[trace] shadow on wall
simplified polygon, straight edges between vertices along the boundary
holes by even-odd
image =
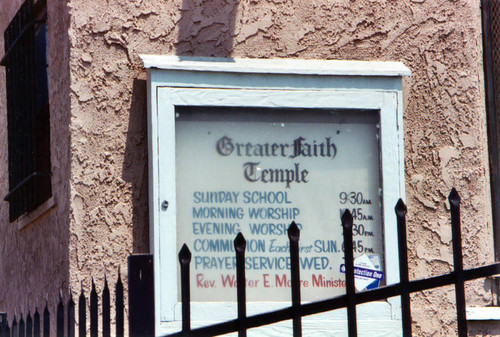
[[[235,33],[235,21],[237,9],[239,1],[235,0],[183,0],[181,11],[182,11],[181,18],[179,22],[179,32],[176,44],[176,54],[180,56],[230,57],[233,49],[233,40]]]
[[[123,179],[131,184],[132,193],[131,198],[132,208],[133,244],[133,253],[149,253],[149,214],[148,209],[149,205],[148,198],[148,153],[147,130],[147,114],[146,112],[147,100],[146,80],[134,79],[132,90],[132,98],[129,113],[129,119],[123,166]]]
[[[149,253],[148,170],[147,114],[146,112],[147,100],[146,80],[135,79],[133,83],[132,99],[129,112],[129,119],[123,167],[123,179],[131,184],[132,192],[132,199],[133,253]],[[235,0],[183,0],[181,18],[179,22],[179,32],[175,46],[176,54],[180,56],[228,57],[232,55],[236,13],[239,1]]]

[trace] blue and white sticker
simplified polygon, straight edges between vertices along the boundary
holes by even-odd
[[[384,277],[384,273],[381,268],[380,257],[377,255],[370,255],[364,254],[354,259],[354,263],[355,285],[357,291],[362,291],[366,289],[374,289],[379,287],[381,281]],[[345,266],[343,263],[340,267],[340,272],[345,274]]]

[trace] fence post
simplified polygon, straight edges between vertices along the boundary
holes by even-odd
[[[26,321],[26,336],[29,337],[33,337],[33,322],[32,317],[30,311],[28,311],[28,313]]]
[[[107,276],[105,273],[105,283],[104,288],[102,294],[102,336],[105,337],[110,337],[111,335],[111,322],[110,305],[111,307],[110,294],[109,288],[108,285]]]
[[[48,307],[48,301],[46,301],[45,308],[43,314],[43,337],[50,337],[50,313]]]
[[[124,337],[124,303],[123,288],[123,284],[121,280],[121,271],[119,268],[118,278],[115,289],[115,300],[116,322],[116,337]]]
[[[302,336],[301,306],[300,274],[299,247],[300,231],[294,220],[287,230],[287,232],[290,244],[290,256],[291,264],[290,262],[291,285],[291,296],[293,312],[293,336],[298,337]]]
[[[87,317],[86,298],[84,292],[83,281],[81,284],[81,293],[79,297],[78,308],[79,308],[78,313],[78,321],[79,337],[86,337],[87,333]]]
[[[69,297],[67,307],[67,329],[68,337],[75,337],[75,302],[73,301],[72,290],[70,286],[69,293]]]
[[[343,230],[344,245],[345,267],[346,288],[347,304],[348,332],[348,337],[357,337],[357,326],[356,307],[355,290],[354,264],[353,241],[353,236],[352,232],[353,224],[353,218],[349,210],[346,210],[342,216],[341,219]]]
[[[151,254],[135,254],[128,257],[129,276],[129,334],[133,337],[151,337],[155,335],[154,289],[153,258]]]
[[[185,336],[189,336],[191,329],[191,322],[190,299],[190,264],[192,256],[191,252],[186,244],[184,244],[181,249],[178,256],[180,264],[181,274],[181,290],[182,312],[182,331]]]
[[[18,336],[21,337],[25,337],[25,323],[23,318],[23,314],[21,311],[21,316],[19,324],[19,332]]]
[[[16,313],[14,316],[14,319],[12,323],[11,329],[11,333],[12,337],[18,337],[18,327]]]
[[[451,218],[452,230],[453,257],[454,263],[455,288],[457,313],[457,319],[458,337],[467,337],[468,333],[467,329],[466,312],[465,293],[464,284],[465,280],[463,270],[463,259],[462,254],[461,233],[460,208],[460,197],[455,188],[452,188],[449,198]]]
[[[402,199],[399,199],[395,207],[395,211],[397,219],[398,240],[399,262],[400,275],[401,297],[402,327],[404,337],[412,337],[412,329],[410,294],[408,285],[409,281],[408,270],[407,245],[406,217],[407,209]]]
[[[247,337],[247,323],[246,300],[246,291],[245,268],[245,260],[246,240],[241,232],[237,234],[237,235],[234,241],[234,245],[236,256],[236,260],[237,292],[238,314],[238,323],[239,327],[238,336],[241,337]]]
[[[6,336],[7,317],[7,313],[0,313],[0,337]]]
[[[64,337],[64,307],[62,295],[62,291],[60,291],[59,302],[57,306],[56,321],[56,336],[59,337]]]
[[[41,335],[40,316],[38,309],[38,307],[36,307],[33,319],[33,336],[36,337],[40,337]]]
[[[90,337],[98,337],[98,298],[97,291],[95,285],[94,279],[92,276],[92,286],[90,296]]]

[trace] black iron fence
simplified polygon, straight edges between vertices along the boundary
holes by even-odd
[[[447,274],[420,280],[409,281],[408,272],[406,228],[406,207],[401,198],[395,208],[398,230],[400,282],[376,289],[362,292],[356,292],[353,249],[353,218],[348,209],[342,216],[343,236],[345,247],[346,295],[306,304],[301,304],[299,253],[299,244],[300,230],[294,223],[287,229],[290,243],[291,275],[291,306],[280,310],[251,316],[246,315],[245,249],[246,241],[241,233],[236,236],[234,243],[236,258],[237,293],[238,318],[229,321],[191,330],[189,265],[191,261],[191,254],[187,246],[183,246],[179,254],[179,259],[181,271],[182,331],[168,336],[216,336],[238,331],[238,336],[243,337],[247,335],[247,330],[287,320],[293,320],[293,336],[302,336],[302,317],[347,307],[348,336],[357,337],[356,305],[381,300],[396,296],[401,296],[402,325],[403,337],[412,337],[410,294],[419,291],[450,285],[455,285],[458,336],[462,337],[467,336],[466,304],[464,282],[500,273],[500,263],[467,270],[463,269],[460,220],[460,197],[454,188],[449,196],[451,218],[454,272]]]
[[[179,254],[181,277],[182,331],[168,336],[215,336],[235,332],[240,336],[247,336],[247,330],[292,319],[293,325],[293,336],[302,336],[302,317],[343,308],[347,308],[348,333],[350,337],[357,337],[356,305],[381,300],[397,296],[401,296],[402,325],[403,337],[412,336],[410,296],[411,293],[448,285],[455,285],[458,332],[459,337],[467,336],[466,306],[464,282],[500,273],[500,262],[467,270],[463,270],[460,219],[460,197],[454,188],[449,197],[451,218],[454,271],[448,274],[417,280],[409,281],[408,272],[406,229],[406,206],[400,199],[395,208],[397,218],[400,282],[376,289],[356,293],[353,245],[353,217],[348,210],[342,215],[343,237],[345,245],[345,260],[346,294],[333,298],[305,304],[301,303],[299,248],[300,229],[293,222],[287,231],[290,243],[291,307],[247,317],[246,308],[245,257],[246,241],[241,233],[236,236],[234,243],[236,258],[236,282],[238,317],[229,321],[195,329],[191,329],[190,290],[190,270],[191,254],[187,246],[183,246]],[[50,328],[52,313],[46,305],[42,313],[37,309],[16,315],[9,321],[6,314],[0,314],[0,337],[49,337],[54,330],[57,337],[73,337],[77,336],[107,337],[112,335],[111,307],[114,307],[114,335],[120,337],[125,335],[124,300],[124,289],[119,275],[115,287],[113,304],[111,300],[111,295],[106,279],[100,299],[93,281],[88,302],[83,289],[78,298],[78,306],[73,299],[74,294],[70,291],[69,300],[65,303],[61,292],[55,314],[55,329]],[[128,295],[128,328],[129,336],[138,337],[151,337],[155,335],[154,326],[154,288],[152,255],[147,254],[129,256]],[[76,315],[78,319],[78,331],[76,331]]]
[[[89,296],[87,297],[83,288],[77,298],[77,304],[74,300],[75,295],[70,288],[68,301],[63,301],[63,293],[59,293],[59,301],[54,313],[49,308],[48,302],[44,304],[44,309],[35,307],[33,311],[21,312],[9,320],[6,313],[0,313],[0,337],[50,337],[55,331],[56,337],[87,337],[109,337],[113,336],[120,337],[125,336],[125,315],[124,288],[119,272],[114,291],[114,300],[109,288],[107,277],[105,277],[103,289],[99,297],[93,278]],[[142,255],[131,255],[128,260],[129,313],[128,328],[130,336],[149,337],[154,336],[154,288],[152,256],[148,254]],[[111,313],[114,308],[114,330],[111,329],[112,323]],[[50,317],[55,314],[56,327],[51,329],[51,324],[55,321]],[[78,319],[78,325],[76,325],[76,315]]]

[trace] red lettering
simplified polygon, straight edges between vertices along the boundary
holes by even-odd
[[[198,288],[214,288],[215,286],[215,280],[205,280],[203,274],[197,274],[196,277],[196,283]]]
[[[264,287],[269,288],[270,286],[268,279],[269,275],[270,274],[263,274],[263,277]]]

